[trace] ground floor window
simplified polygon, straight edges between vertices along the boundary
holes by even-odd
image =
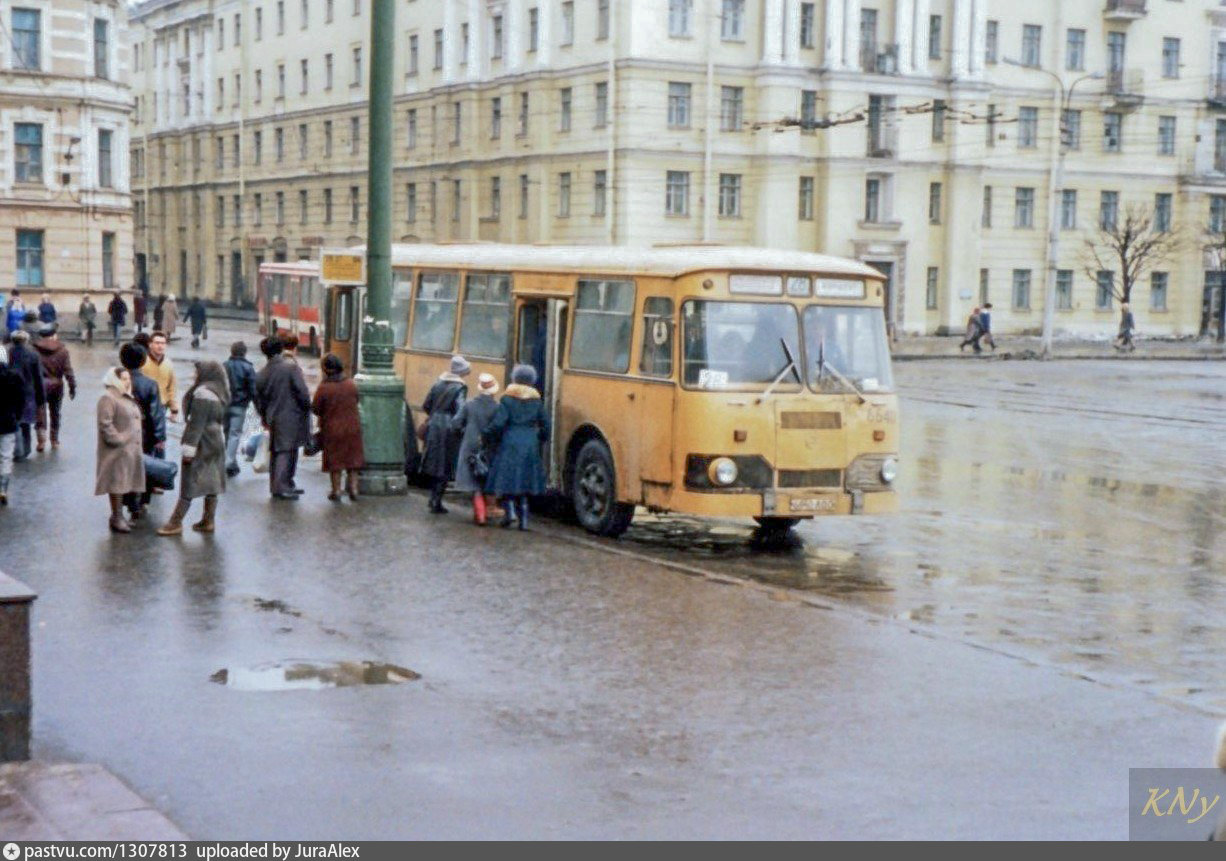
[[[44,232],[40,230],[17,230],[16,235],[17,263],[17,273],[16,284],[18,288],[43,286],[45,282],[43,257],[44,251]]]
[[[1167,308],[1167,298],[1168,276],[1168,272],[1152,272],[1151,277],[1150,306],[1151,310],[1165,311]]]
[[[115,280],[114,266],[115,254],[115,232],[103,232],[101,241],[102,261],[102,278],[103,288],[107,290],[114,290]]]
[[[1014,269],[1012,283],[1012,307],[1017,310],[1029,310],[1032,271],[1028,269]]]
[[[1114,274],[1110,271],[1105,270],[1101,270],[1097,272],[1096,283],[1096,287],[1095,306],[1097,310],[1109,310],[1112,306],[1112,298]]]
[[[1071,310],[1073,306],[1072,304],[1073,270],[1057,270],[1056,277],[1056,297],[1055,308],[1058,310]]]
[[[938,306],[938,295],[939,273],[938,267],[928,267],[926,279],[926,308],[929,310],[935,310]]]

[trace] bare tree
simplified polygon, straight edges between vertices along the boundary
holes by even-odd
[[[1123,303],[1130,302],[1133,288],[1147,271],[1173,256],[1180,247],[1180,238],[1175,232],[1154,230],[1152,213],[1148,207],[1140,204],[1129,204],[1122,218],[1117,217],[1112,224],[1100,224],[1095,236],[1085,239],[1083,263],[1087,274],[1096,284],[1099,271],[1112,272],[1111,292],[1116,300]]]

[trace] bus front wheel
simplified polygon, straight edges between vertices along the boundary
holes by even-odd
[[[770,536],[778,536],[786,534],[796,527],[800,522],[799,518],[771,516],[754,517],[754,519],[758,524],[763,535]]]
[[[605,443],[597,438],[584,443],[576,458],[572,482],[571,495],[575,514],[581,525],[590,532],[607,537],[618,537],[630,526],[634,511],[634,505],[618,502],[616,498],[616,479],[612,455]]]

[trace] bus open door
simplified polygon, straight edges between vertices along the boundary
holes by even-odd
[[[537,373],[536,388],[540,391],[554,431],[547,453],[546,469],[549,487],[561,487],[564,464],[564,435],[559,432],[559,407],[563,377],[561,371],[564,357],[569,307],[568,299],[557,298],[518,297],[516,303],[516,328],[513,357],[507,368],[507,379],[509,383],[511,367],[516,364],[531,365]]]

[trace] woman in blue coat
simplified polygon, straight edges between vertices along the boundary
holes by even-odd
[[[506,513],[500,525],[508,528],[517,518],[520,531],[527,529],[529,496],[544,494],[545,479],[541,448],[550,438],[550,422],[539,391],[535,387],[537,372],[529,365],[517,365],[511,373],[512,385],[508,386],[493,418],[483,435],[488,448],[496,450],[486,485],[487,492],[498,496],[503,503]]]

